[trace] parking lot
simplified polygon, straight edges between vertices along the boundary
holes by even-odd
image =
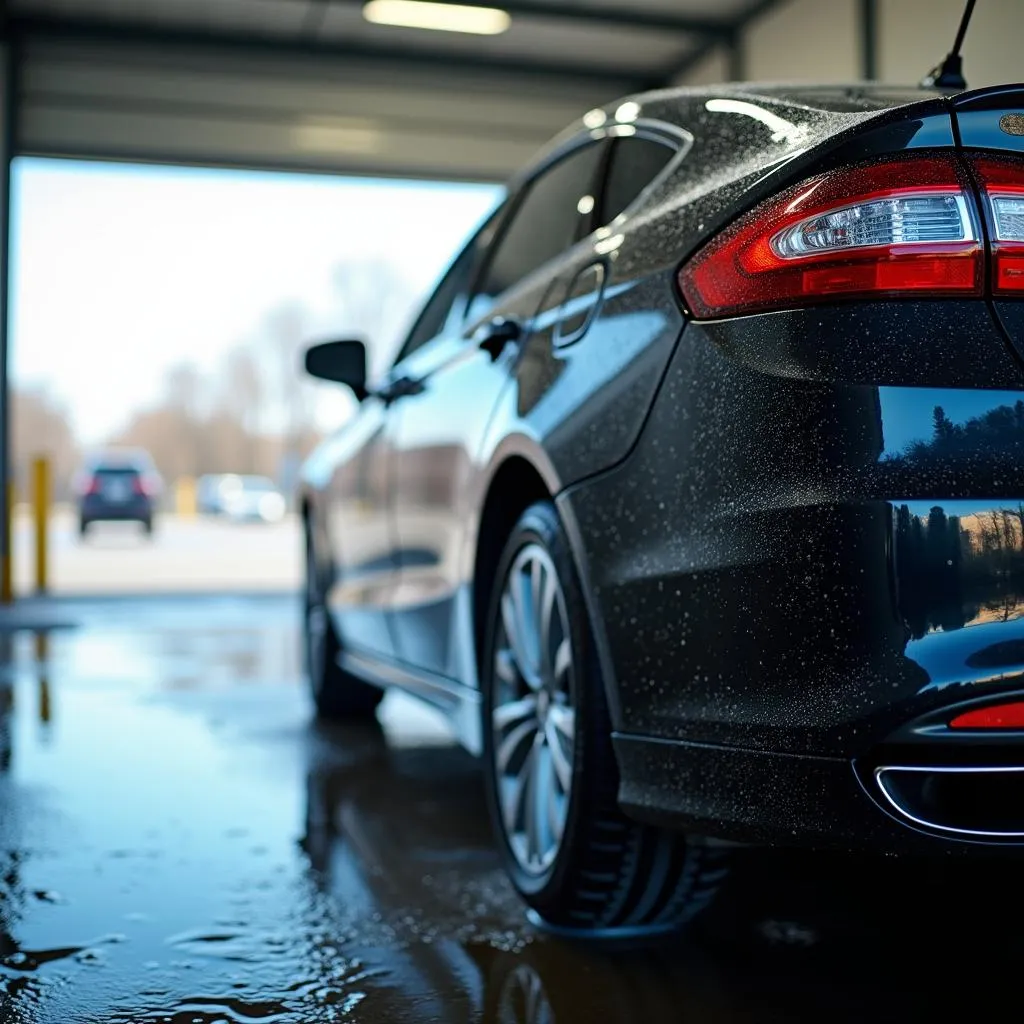
[[[692,940],[622,948],[552,939],[529,925],[502,872],[487,827],[480,774],[434,715],[395,693],[380,706],[378,727],[327,727],[313,724],[300,674],[296,599],[265,597],[101,598],[25,605],[22,616],[47,615],[51,629],[0,632],[5,658],[0,707],[0,1020],[14,1022],[212,1024],[311,1024],[322,1021],[572,1024],[576,1022],[887,1021],[986,1017],[1012,995],[1020,953],[1018,887],[996,869],[961,877],[948,872],[930,890],[917,866],[759,854],[741,868],[732,895]],[[970,976],[983,968],[984,984],[945,985],[934,979]],[[923,983],[911,960],[933,979]]]
[[[147,537],[136,523],[94,523],[86,537],[80,539],[72,510],[57,508],[50,521],[50,590],[55,594],[79,594],[201,591],[210,590],[277,591],[294,589],[299,584],[302,562],[299,524],[293,516],[278,524],[234,523],[207,517],[180,517],[165,512],[156,519],[153,537]],[[14,568],[16,589],[24,595],[33,592],[35,535],[30,516],[24,511],[15,519]]]

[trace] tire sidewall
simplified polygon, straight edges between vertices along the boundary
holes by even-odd
[[[487,801],[493,827],[504,863],[514,885],[533,907],[542,913],[544,904],[557,897],[572,874],[577,859],[580,824],[587,812],[586,778],[588,761],[591,756],[587,718],[592,712],[594,682],[600,687],[600,680],[594,677],[596,662],[592,656],[589,623],[568,541],[553,504],[544,502],[528,507],[513,530],[500,559],[489,601],[481,674],[483,751]],[[549,554],[555,567],[565,601],[573,663],[571,693],[576,716],[572,787],[561,846],[549,868],[541,874],[532,874],[523,869],[510,848],[504,829],[498,798],[491,719],[494,703],[494,680],[493,667],[501,598],[508,573],[518,553],[530,543],[540,544]]]

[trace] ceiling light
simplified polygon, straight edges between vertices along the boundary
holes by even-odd
[[[371,154],[380,151],[382,140],[381,132],[374,122],[352,118],[303,118],[293,129],[292,136],[294,145],[301,150],[309,152],[332,153],[360,153]]]
[[[505,32],[511,24],[510,15],[502,9],[416,0],[368,0],[363,9],[364,18],[373,24],[484,35],[496,35]]]

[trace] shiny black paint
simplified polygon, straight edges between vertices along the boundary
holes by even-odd
[[[734,217],[802,177],[856,161],[957,144],[948,100],[918,92],[895,95],[864,89],[804,91],[733,89],[712,95],[670,90],[589,115],[511,186],[510,210],[520,187],[580,140],[635,130],[689,133],[681,157],[625,212],[394,368],[421,386],[389,404],[365,403],[357,419],[309,461],[304,496],[343,642],[363,658],[366,676],[411,688],[450,714],[469,748],[480,749],[473,723],[478,672],[473,588],[490,584],[472,577],[481,545],[480,515],[507,459],[525,460],[556,502],[573,545],[607,682],[627,808],[638,816],[752,841],[839,839],[911,847],[918,841],[868,800],[852,764],[894,746],[906,723],[954,701],[1024,683],[1024,666],[1011,658],[994,673],[991,658],[1019,650],[1024,553],[1024,370],[996,310],[983,300],[850,303],[707,323],[689,322],[674,285],[679,263]],[[515,322],[521,331],[493,351],[479,344],[494,318]]]
[[[950,641],[919,624],[934,618],[962,591],[939,587],[905,537],[918,532],[910,521],[947,506],[958,519],[965,549],[983,544],[983,516],[1015,507],[1024,490],[1024,390],[1024,382],[982,303],[980,317],[964,316],[963,304],[891,303],[814,312],[846,318],[871,338],[869,359],[857,360],[857,332],[846,336],[853,349],[849,362],[826,353],[818,367],[795,358],[778,321],[800,314],[768,315],[686,328],[635,453],[622,466],[565,493],[585,545],[592,586],[614,656],[624,732],[828,756],[850,756],[907,717],[901,702],[913,702],[940,677],[929,651]],[[943,343],[929,328],[945,322],[950,346],[960,339],[1005,390],[928,387],[915,367],[919,354]],[[1008,566],[952,553],[958,585],[970,591],[963,624],[971,620],[970,609],[1001,602]],[[874,370],[882,385],[867,384],[862,365]],[[966,683],[989,675],[980,670],[960,676]],[[897,386],[902,366],[912,386]],[[960,427],[968,437],[946,440]]]

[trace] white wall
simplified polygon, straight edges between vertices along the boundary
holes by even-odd
[[[741,38],[746,79],[755,81],[846,82],[863,80],[860,0],[785,0],[748,25]],[[894,84],[916,84],[951,48],[966,0],[877,0],[876,78]],[[1024,0],[981,0],[977,3],[963,51],[965,76],[970,87],[1024,81]],[[729,79],[727,54],[723,50],[715,50],[678,78],[679,84],[702,85]]]
[[[861,79],[860,69],[857,0],[787,0],[754,21],[744,34],[743,43],[745,78],[756,81],[801,82],[831,82]]]
[[[916,83],[945,56],[952,45],[964,6],[964,0],[878,0],[878,78],[895,83]],[[981,0],[976,5],[963,49],[963,71],[969,86],[973,88],[1003,83],[1024,81],[1024,0]]]
[[[725,47],[718,46],[711,49],[694,64],[682,75],[678,76],[672,84],[699,86],[715,84],[726,81],[730,78],[729,55]]]

